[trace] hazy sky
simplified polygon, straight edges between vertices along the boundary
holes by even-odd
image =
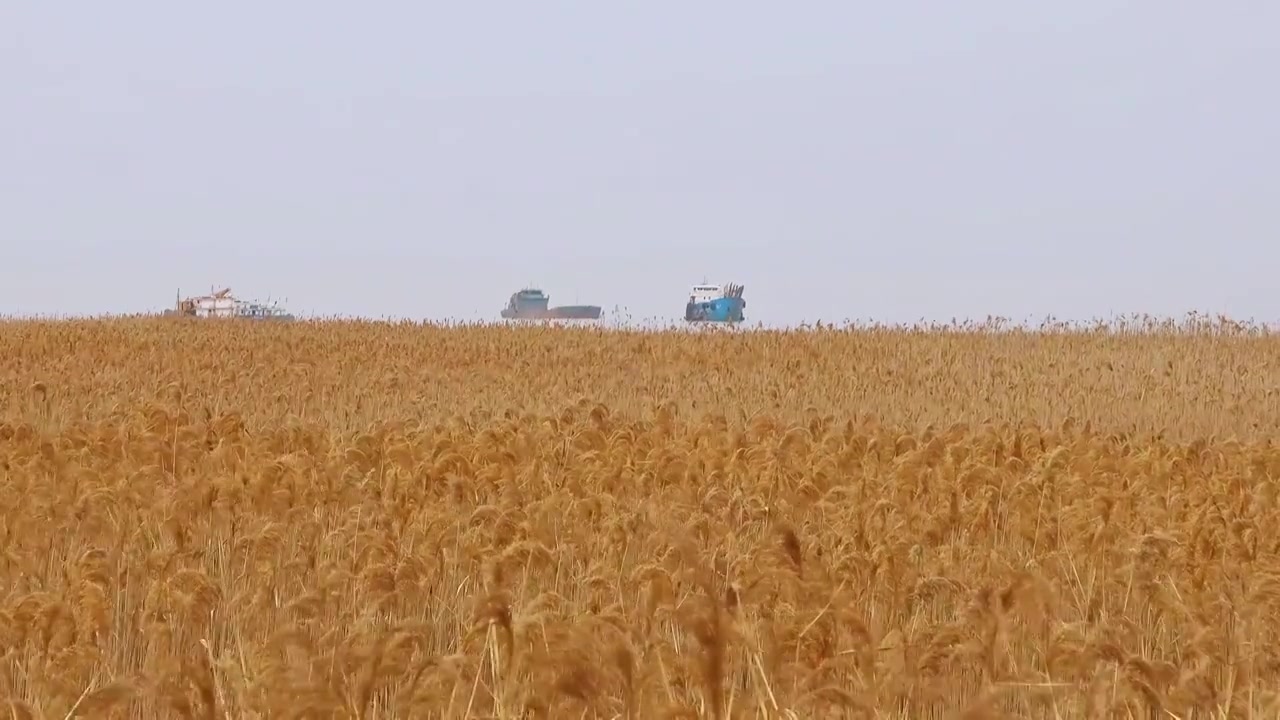
[[[1086,318],[1113,313],[1181,314],[1192,309],[1269,320],[1280,318],[1280,92],[1280,3],[1043,2],[976,0],[962,3],[776,2],[371,2],[68,3],[13,0],[0,7],[0,314],[132,312],[167,307],[180,287],[186,295],[226,284],[243,296],[287,296],[294,311],[422,318],[495,318],[513,289],[538,283],[558,302],[625,306],[633,317],[680,317],[691,283],[745,283],[749,319],[773,324],[857,318],[903,321],[987,316]]]

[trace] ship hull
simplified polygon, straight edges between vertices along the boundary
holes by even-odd
[[[572,305],[547,308],[543,310],[515,310],[508,308],[503,310],[501,314],[504,319],[523,320],[595,320],[600,318],[602,313],[602,306],[586,305]]]
[[[289,313],[265,314],[240,313],[226,314],[210,314],[182,313],[172,309],[165,309],[160,314],[164,317],[201,320],[241,320],[253,322],[292,322],[296,320],[295,316]]]
[[[685,318],[687,322],[696,323],[736,323],[741,322],[745,319],[744,315],[745,301],[740,298],[721,297],[707,302],[689,303],[686,308]]]

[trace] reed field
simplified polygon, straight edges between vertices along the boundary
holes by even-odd
[[[609,331],[578,327],[437,326],[349,321],[280,324],[141,319],[0,322],[0,716],[15,718],[1000,718],[1277,718],[1280,708],[1280,339],[1229,323],[1084,331],[1000,332],[984,327],[681,333]]]

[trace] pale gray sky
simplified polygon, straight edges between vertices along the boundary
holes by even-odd
[[[296,312],[494,320],[512,290],[532,281],[557,303],[625,305],[634,317],[680,317],[690,284],[704,280],[745,283],[749,318],[771,324],[856,318],[902,321],[988,315],[1078,318],[1137,311],[1168,315],[1195,309],[1269,321],[1279,317],[1280,215],[1280,4],[1258,0],[1223,3],[971,1],[962,3],[778,2],[372,2],[66,3],[15,0],[0,5],[0,313],[101,313],[163,309],[175,295],[227,284],[243,296],[285,295]]]

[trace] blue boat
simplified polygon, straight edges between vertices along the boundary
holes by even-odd
[[[686,306],[685,321],[692,323],[739,323],[745,319],[744,312],[746,302],[743,298],[744,286],[732,283],[725,286],[701,284],[693,287]]]

